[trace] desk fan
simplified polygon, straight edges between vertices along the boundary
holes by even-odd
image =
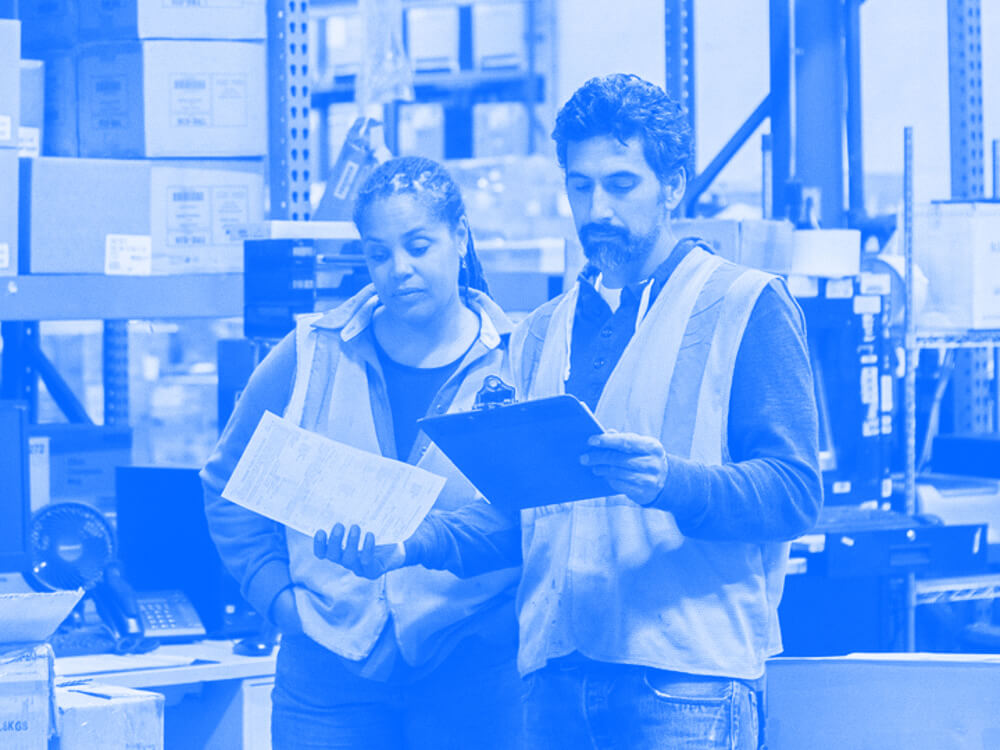
[[[103,623],[102,633],[89,633],[89,646],[69,643],[67,651],[114,651],[122,653],[146,649],[134,595],[122,576],[116,559],[112,530],[101,514],[89,506],[71,501],[46,505],[32,516],[29,538],[31,557],[29,576],[33,585],[40,590],[61,590],[83,588],[93,600]]]

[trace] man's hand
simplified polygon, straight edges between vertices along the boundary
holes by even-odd
[[[665,484],[668,468],[666,454],[661,443],[653,438],[632,433],[610,432],[591,437],[588,443],[590,447],[580,458],[582,464],[592,467],[594,474],[604,477],[612,488],[640,505],[650,505],[657,499]]]
[[[321,559],[326,559],[346,567],[359,576],[374,580],[390,571],[403,567],[405,563],[405,549],[403,543],[376,545],[373,534],[369,532],[365,535],[363,546],[359,547],[361,531],[357,525],[352,526],[344,541],[344,525],[337,523],[328,535],[322,530],[317,531],[314,537],[314,554]]]
[[[271,605],[271,618],[276,627],[283,633],[287,635],[297,635],[303,632],[302,624],[298,613],[292,588],[286,588],[280,592]]]

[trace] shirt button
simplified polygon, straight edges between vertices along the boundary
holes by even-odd
[[[603,357],[599,357],[594,360],[593,365],[595,369],[600,369],[605,365],[606,361]]]
[[[604,327],[600,332],[600,336],[604,338],[610,338],[613,334],[613,330],[608,327]]]
[[[435,409],[435,410],[438,414],[442,414],[445,410],[445,406],[443,404],[439,404]]]

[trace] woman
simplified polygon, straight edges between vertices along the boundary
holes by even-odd
[[[516,748],[520,718],[519,683],[516,671],[516,624],[513,601],[519,571],[508,569],[464,580],[442,571],[410,566],[369,581],[314,553],[313,539],[225,501],[219,495],[265,409],[330,438],[420,466],[448,479],[435,507],[443,511],[461,508],[490,516],[489,506],[417,428],[416,420],[428,414],[470,409],[487,375],[501,374],[511,325],[489,297],[474,250],[468,219],[458,188],[440,164],[406,156],[380,165],[364,184],[353,211],[373,284],[330,313],[305,317],[256,369],[203,473],[208,522],[220,554],[250,602],[283,631],[273,694],[272,737],[274,748]]]

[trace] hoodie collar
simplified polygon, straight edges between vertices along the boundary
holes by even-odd
[[[374,289],[374,285],[369,284],[355,295],[337,307],[329,311],[312,324],[314,328],[340,332],[340,336],[343,341],[348,341],[356,337],[370,326],[375,311],[381,303]],[[467,292],[470,307],[480,316],[481,322],[480,341],[490,350],[499,346],[503,337],[510,334],[513,329],[513,325],[501,308],[486,294],[470,288]]]

